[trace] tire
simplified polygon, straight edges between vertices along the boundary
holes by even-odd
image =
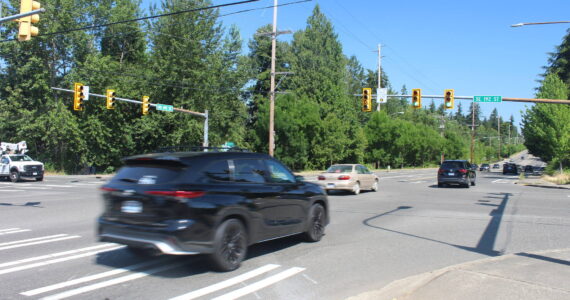
[[[470,188],[470,184],[468,183],[463,186],[466,188]]]
[[[475,180],[471,181],[471,186],[475,186],[476,184]]]
[[[43,177],[38,177],[34,179],[37,181],[43,181],[44,177],[42,176]]]
[[[443,183],[439,183],[437,184],[438,188],[440,188],[444,187],[444,184]]]
[[[214,243],[214,252],[209,255],[216,269],[223,272],[232,271],[238,268],[243,260],[245,259],[247,251],[247,236],[244,225],[237,219],[230,219],[223,222],[216,231]]]
[[[304,234],[304,239],[308,242],[316,242],[320,241],[323,235],[324,235],[326,214],[325,210],[323,206],[319,204],[314,204],[310,209],[308,215],[308,226],[307,230]]]
[[[20,181],[20,175],[18,171],[11,171],[9,177],[12,182],[15,183],[19,181]]]
[[[358,195],[360,192],[360,183],[358,182],[356,182],[351,191],[354,195]]]
[[[377,192],[379,190],[378,183],[379,183],[378,180],[375,180],[374,184],[372,186],[371,190],[375,192]]]

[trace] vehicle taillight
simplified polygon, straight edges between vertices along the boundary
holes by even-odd
[[[326,180],[326,177],[322,175],[320,175],[319,177],[318,175],[318,180]]]
[[[196,198],[204,195],[206,193],[202,191],[147,191],[145,192],[146,194],[155,195],[166,196],[180,198]]]
[[[106,187],[101,187],[100,190],[109,192],[118,191],[118,189]]]
[[[438,171],[438,174],[443,174],[444,172],[444,170],[440,168]]]
[[[338,180],[349,180],[350,178],[350,176],[348,175],[342,175],[338,177]]]
[[[466,174],[467,172],[467,170],[465,169],[459,169],[459,171],[458,169],[459,173]]]

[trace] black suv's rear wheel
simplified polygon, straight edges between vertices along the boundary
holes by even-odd
[[[308,228],[304,235],[306,241],[312,242],[316,242],[320,240],[324,234],[325,228],[325,219],[326,215],[325,210],[323,206],[319,204],[315,204],[309,209],[308,220]]]
[[[214,247],[214,251],[210,256],[216,268],[221,271],[231,271],[237,269],[246,256],[247,248],[247,236],[244,225],[237,219],[230,219],[223,222],[218,228],[215,235]]]

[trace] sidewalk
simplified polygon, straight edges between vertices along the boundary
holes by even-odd
[[[448,299],[475,300],[518,300],[522,299],[535,300],[542,299],[555,300],[570,299],[570,249],[561,249],[532,253],[519,253],[479,260],[449,267],[395,281],[378,290],[367,292],[347,299],[350,300],[444,300]]]
[[[525,178],[517,181],[516,184],[527,186],[558,189],[570,189],[570,185],[566,184],[562,185],[560,185],[546,181],[540,178],[532,177],[530,178]]]

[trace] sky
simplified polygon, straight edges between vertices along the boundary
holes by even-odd
[[[561,42],[570,24],[537,25],[514,28],[509,25],[524,22],[569,21],[570,0],[480,0],[476,1],[434,0],[429,1],[417,0],[314,0],[278,8],[278,30],[303,30],[310,15],[317,4],[332,23],[347,56],[355,55],[365,68],[377,70],[378,44],[382,45],[382,68],[395,90],[399,91],[404,83],[409,91],[413,88],[422,88],[422,95],[443,95],[444,89],[454,89],[456,96],[486,95],[519,98],[534,98],[541,74],[549,56]],[[239,28],[244,42],[244,51],[247,51],[247,43],[259,27],[273,22],[273,9],[265,9],[223,17],[219,20],[226,26],[234,24]],[[506,119],[513,115],[517,125],[521,120],[521,111],[525,110],[528,104],[508,102],[496,103],[481,103],[482,114],[487,117],[494,108]],[[220,13],[225,14],[251,8],[273,6],[273,0],[261,0],[256,2],[221,9]],[[153,4],[160,6],[160,0],[142,0],[143,7]],[[238,0],[213,0],[214,4],[230,3]],[[279,40],[290,40],[293,35],[280,35]],[[299,0],[279,0],[278,4],[292,3]],[[464,114],[471,102],[463,100]],[[423,98],[424,105],[428,105],[432,100]],[[441,103],[442,99],[435,99],[436,104]]]

